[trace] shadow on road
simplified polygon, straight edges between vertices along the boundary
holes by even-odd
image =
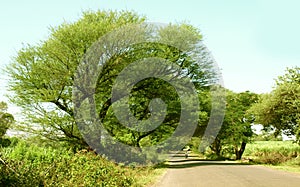
[[[202,159],[195,156],[189,156],[189,158],[185,159],[184,156],[180,155],[176,155],[176,156],[171,158],[168,162],[160,165],[160,167],[165,168],[178,168],[178,169],[182,168],[186,168],[202,166],[214,165],[215,167],[216,165],[223,166],[230,165],[232,166],[237,165],[235,166],[242,165],[252,165],[249,163],[243,163],[231,160],[225,160],[227,161],[221,160]]]
[[[173,157],[175,158],[185,158],[185,155],[183,153],[182,155],[177,155]],[[196,155],[190,155],[189,158],[200,158]]]
[[[195,161],[193,162],[200,161],[214,161],[215,162],[219,161],[223,161],[225,160],[220,160],[206,159],[200,159],[196,157],[194,158],[189,157],[188,159],[184,159],[170,160],[167,162],[172,163],[177,163],[188,162]]]
[[[221,162],[217,161],[203,161],[201,162],[193,162],[185,163],[187,162],[182,163],[172,164],[164,164],[165,166],[163,167],[168,168],[176,168],[180,169],[181,168],[187,168],[200,166],[215,165],[221,165],[219,166],[224,165],[222,166],[231,165],[251,165],[246,163],[242,163],[234,162],[236,163],[231,162],[227,162],[225,161]]]

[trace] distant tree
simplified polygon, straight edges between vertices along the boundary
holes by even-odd
[[[265,130],[262,130],[261,134],[256,134],[253,136],[253,140],[256,141],[282,141],[282,137],[281,135],[275,136],[274,135],[274,131],[273,133],[269,131]]]
[[[264,127],[275,130],[274,136],[280,135],[282,132],[287,135],[296,135],[298,141],[300,144],[300,130],[299,126],[300,122],[300,70],[299,66],[294,68],[288,68],[283,76],[279,76],[276,82],[276,86],[270,93],[262,95],[257,104],[253,105],[251,110],[255,115],[255,122],[264,125]]]
[[[235,93],[228,90],[226,96],[227,103],[226,105],[225,116],[223,124],[219,133],[214,142],[211,146],[211,148],[216,154],[220,156],[224,152],[234,153],[237,160],[241,159],[246,147],[246,144],[250,141],[253,134],[251,127],[253,121],[253,117],[247,113],[248,109],[256,102],[258,98],[257,94],[248,91],[239,93]]]
[[[0,102],[0,139],[2,139],[4,135],[5,135],[7,130],[9,129],[11,124],[13,123],[14,119],[13,115],[8,113],[7,112],[7,104],[4,102]]]

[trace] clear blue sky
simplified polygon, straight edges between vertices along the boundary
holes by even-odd
[[[0,63],[2,68],[9,63],[11,58],[22,45],[27,43],[34,44],[47,38],[50,26],[57,26],[64,21],[76,21],[84,10],[133,10],[140,14],[148,17],[149,21],[165,23],[187,21],[200,29],[204,36],[204,42],[210,50],[222,70],[225,86],[230,89],[237,92],[249,90],[258,93],[262,93],[271,91],[275,78],[283,73],[286,67],[300,66],[300,10],[300,1],[294,0],[275,1],[267,0],[254,0],[250,1],[232,0],[212,0],[208,1],[196,0],[75,0],[54,0],[50,1],[32,0],[10,0],[1,2],[0,11],[1,34],[0,39]],[[8,101],[3,95],[6,91],[6,75],[1,72],[0,77],[0,100]]]

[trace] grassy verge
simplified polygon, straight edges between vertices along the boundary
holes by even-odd
[[[129,167],[116,164],[105,159],[91,152],[80,152],[74,153],[62,147],[60,149],[49,147],[43,147],[31,144],[22,141],[13,146],[4,148],[0,148],[0,156],[1,160],[0,165],[0,186],[82,186],[136,186],[134,187],[150,185],[155,182],[158,177],[163,173],[163,170],[155,167]]]
[[[243,157],[246,158],[251,159],[253,163],[258,164],[264,165],[272,168],[286,171],[300,173],[300,145],[296,144],[291,141],[256,141],[246,146],[247,147]]]
[[[133,186],[147,186],[149,187],[153,185],[158,181],[160,180],[160,179],[166,171],[168,169],[164,168],[156,168],[147,173],[145,172],[141,174],[138,174],[137,178],[139,178]]]

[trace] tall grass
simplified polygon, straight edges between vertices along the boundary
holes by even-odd
[[[274,165],[285,164],[289,164],[295,166],[300,166],[300,145],[296,144],[291,141],[255,141],[252,143],[248,144],[245,151],[244,156],[250,158],[254,160],[254,162],[261,164],[270,164]]]
[[[59,149],[50,147],[42,147],[37,145],[29,144],[25,141],[21,141],[13,147],[0,148],[1,153],[0,172],[0,186],[142,186],[150,182],[151,177],[154,173],[154,169],[150,167],[127,167],[115,164],[91,152],[79,152],[75,153],[63,147]]]

